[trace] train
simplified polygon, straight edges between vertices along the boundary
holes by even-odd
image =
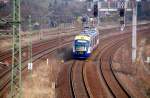
[[[76,35],[73,42],[72,49],[73,58],[76,59],[86,59],[90,56],[94,49],[96,49],[97,45],[98,47],[99,41],[99,33],[96,28],[92,27],[88,28],[87,28],[83,30],[80,34]]]

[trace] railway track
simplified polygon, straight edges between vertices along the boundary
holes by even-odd
[[[82,61],[74,61],[74,62],[71,67],[70,72],[70,76],[69,74],[70,78],[69,81],[70,79],[70,87],[72,94],[72,98],[90,98],[90,96],[87,90],[85,81],[84,80],[85,75],[84,77],[84,70],[83,72],[85,65],[86,64]]]
[[[8,88],[11,80],[10,78],[11,76],[11,68],[7,69],[3,74],[2,76],[1,74],[0,81],[1,79],[0,85],[1,83],[0,88],[0,89],[1,95],[5,88],[7,89],[7,86]],[[34,62],[43,56],[47,54],[52,53],[52,52],[57,50],[57,49],[66,45],[71,44],[70,40],[69,42],[66,43],[60,46],[56,46],[49,48],[51,49],[44,50],[37,55],[34,55],[33,59],[33,63]],[[28,60],[24,61],[24,65],[22,70],[24,71],[27,67],[26,64],[27,66],[27,61]]]
[[[3,52],[0,54],[0,61],[3,61],[5,58],[10,57],[11,51],[10,49],[9,51]],[[66,29],[68,33],[69,32],[74,32],[78,30],[74,29],[68,29],[70,28]],[[35,45],[35,48],[40,46],[40,44],[39,43],[35,43],[34,45],[33,43],[33,48]],[[150,25],[148,24],[143,24],[145,25],[141,25],[138,27],[146,27]],[[45,43],[49,43],[49,41],[53,41],[55,39],[52,39],[48,41],[46,39]],[[50,34],[51,35],[57,35],[59,33],[53,33],[55,34],[51,33]],[[45,32],[47,33],[44,33],[46,37],[46,35],[50,33]],[[27,49],[26,45],[24,48],[23,46],[23,49]],[[110,29],[107,31],[113,30],[115,29]],[[101,34],[100,32],[100,36],[104,34],[103,33]],[[53,32],[55,31],[57,30],[53,30]],[[43,40],[43,42],[42,45],[44,42]],[[59,34],[61,34],[60,32]],[[68,37],[70,37],[69,35]],[[75,35],[75,34],[74,33],[74,35]]]
[[[106,43],[102,46],[101,47],[100,49],[97,49],[97,53],[96,54],[98,55],[92,55],[90,59],[87,63],[86,66],[85,70],[86,76],[85,80],[86,78],[88,89],[89,87],[88,92],[92,93],[91,94],[90,97],[93,98],[111,98],[111,96],[107,90],[106,92],[106,87],[104,87],[105,83],[102,81],[105,79],[101,78],[101,75],[98,69],[99,69],[99,66],[97,66],[101,63],[98,60],[98,59],[99,57],[97,56],[102,56],[102,53],[105,53],[105,49],[106,50],[113,46],[114,45],[118,44],[122,38],[119,38],[119,35],[118,38],[115,40],[113,40],[109,42],[104,42]],[[90,61],[91,59],[95,61],[96,62]],[[95,60],[96,58],[97,60]],[[94,80],[96,81],[93,81]]]
[[[93,70],[92,72],[88,73],[87,72],[87,66],[93,65],[93,63],[89,63],[90,61],[90,60],[86,62],[82,61],[73,61],[75,62],[71,63],[71,65],[68,69],[68,74],[70,75],[66,75],[70,77],[68,80],[70,82],[65,81],[68,83],[62,86],[65,87],[69,87],[69,90],[67,89],[63,91],[67,91],[71,93],[70,95],[64,94],[66,96],[60,97],[63,98],[103,98],[107,96],[105,95],[103,95],[103,97],[98,97],[100,96],[99,95],[101,96],[99,91],[101,91],[98,86],[97,84],[96,86],[97,82],[96,84],[94,83],[98,81],[95,81],[91,79],[90,78],[91,82],[90,83],[93,84],[94,89],[91,91],[92,89],[90,84],[90,87],[88,81],[90,80],[87,80],[87,78],[90,74],[90,77],[93,77],[93,72],[97,74],[96,71]],[[111,47],[109,45],[116,42],[117,41],[113,42],[113,41],[107,45],[107,46]],[[96,57],[98,56],[94,56],[91,60],[98,58]],[[94,80],[98,80],[99,82],[99,75],[97,75],[98,78]],[[95,94],[96,95],[93,95],[93,91]],[[66,85],[69,83],[71,85]],[[66,79],[68,78],[65,75]],[[103,48],[106,48],[106,46],[104,45],[105,47]],[[95,88],[99,88],[98,89],[95,89]],[[120,37],[119,35],[118,37]],[[91,68],[93,68],[92,66]],[[89,67],[88,69],[90,69]],[[58,98],[60,98],[59,96]],[[73,74],[75,75],[72,75]],[[76,78],[73,78],[74,77]]]
[[[131,38],[131,35],[129,31],[127,33],[119,34],[107,37],[104,37],[106,38],[100,40],[100,45],[99,43],[100,46],[94,51],[89,59],[85,61],[76,61],[78,64],[76,66],[80,67],[79,68],[73,67],[73,69],[70,65],[75,65],[73,62],[69,65],[67,65],[65,66],[68,67],[68,71],[66,67],[65,69],[66,72],[62,74],[61,81],[62,82],[63,82],[63,86],[60,86],[60,88],[63,87],[63,89],[60,89],[60,92],[58,98],[84,98],[85,95],[85,98],[131,98],[132,96],[118,80],[114,73],[111,64],[112,66],[112,59],[109,58],[112,57],[119,47],[123,45],[125,42]],[[141,36],[149,32],[149,27],[144,27],[146,28],[140,29],[137,31],[141,33],[139,33],[138,36]],[[73,72],[70,70],[69,69],[77,70],[79,71],[73,71],[76,75],[73,81],[73,83],[74,85],[70,85],[68,84],[72,84],[71,80],[72,73],[71,75],[67,75]],[[64,89],[65,91],[70,94],[64,94],[64,96],[62,97],[60,97]],[[63,81],[63,78],[64,76],[67,80]],[[83,79],[82,77],[81,79],[81,74],[83,74],[84,73]],[[84,62],[86,64],[78,63],[80,62]],[[83,65],[84,65],[84,67],[82,70]],[[103,42],[102,44],[101,42],[102,40]],[[75,85],[75,81],[77,84]],[[66,78],[69,77],[71,77],[70,78]],[[88,97],[87,95],[88,93]]]
[[[117,80],[117,78],[114,73],[112,69],[111,62],[112,62],[110,58],[117,50],[120,46],[124,44],[129,37],[125,38],[126,37],[121,37],[124,39],[120,39],[117,43],[117,41],[115,41],[108,45],[104,45],[106,46],[104,50],[104,47],[99,54],[98,52],[98,56],[100,57],[94,56],[99,59],[95,60],[96,61],[100,59],[100,64],[99,62],[95,62],[101,65],[100,66],[100,67],[93,64],[93,61],[91,64],[87,63],[86,70],[87,74],[87,78],[89,89],[90,94],[91,92],[91,98],[112,98],[110,97],[119,98],[131,98],[132,96],[125,88],[124,90],[125,86],[124,88],[121,83]],[[97,73],[93,71],[99,68],[100,69],[100,73],[99,77],[101,78],[97,79],[98,77]],[[104,83],[100,82],[102,85],[100,86],[96,81],[92,82],[94,80],[101,81],[105,81],[103,82]],[[147,30],[141,34],[140,35],[148,33],[149,30]],[[104,89],[109,89],[105,92],[103,92]],[[101,86],[105,84],[106,85],[105,87],[101,87]],[[101,91],[100,93],[97,91]],[[101,67],[103,66],[104,68]],[[99,87],[97,87],[98,85]],[[94,76],[96,77],[93,77]],[[109,96],[106,96],[107,95]]]
[[[116,46],[116,44],[110,48],[106,50],[106,51],[102,53],[102,56],[100,60],[100,72],[103,79],[104,80],[107,87],[112,96],[112,97],[117,98],[121,98],[119,97],[124,98],[131,98],[130,94],[128,93],[117,79],[113,73],[111,66],[110,56],[114,54],[112,53],[116,53],[115,52],[124,42],[126,40],[123,40],[123,42],[119,42]]]
[[[110,98],[110,96],[120,98],[119,96],[121,96],[118,94],[122,94],[123,91],[124,93],[124,94],[122,98],[127,98],[131,97],[126,94],[126,96],[123,88],[121,91],[121,87],[119,83],[114,76],[111,76],[113,73],[113,70],[111,68],[111,61],[110,56],[114,54],[118,47],[119,47],[124,43],[120,40],[126,39],[124,37],[122,38],[121,36],[129,35],[129,33],[125,33],[127,34],[120,34],[113,36],[112,35],[112,39],[108,38],[107,37],[106,40],[107,41],[102,44],[103,48],[98,48],[96,53],[93,53],[94,55],[90,57],[89,61],[84,62],[82,61],[74,61],[71,63],[71,67],[68,69],[66,69],[67,74],[66,79],[67,77],[67,83],[69,83],[70,84],[65,84],[65,86],[69,87],[67,91],[68,91],[72,94],[61,97],[61,98],[65,97],[63,98],[92,98],[90,97],[97,98],[103,98],[107,97]],[[43,50],[42,48],[38,49],[33,49],[36,51],[33,56],[34,56],[34,61],[38,59],[44,55],[48,53],[50,53],[56,50],[60,47],[57,47],[57,43],[53,40],[55,42],[50,42],[54,44],[50,44],[50,43],[44,46],[41,45],[41,47],[47,47]],[[5,87],[9,86],[10,80],[11,79],[7,79],[11,76],[9,75],[8,75],[11,69],[11,67],[8,73],[1,75],[0,76],[3,76],[0,80],[3,80],[4,83],[0,83],[0,84],[4,84],[0,87],[0,92],[2,92]],[[115,79],[112,81],[116,81],[114,83],[119,88],[121,93],[117,93],[117,91],[115,87],[113,87],[113,83],[109,83],[108,82],[110,78]],[[63,46],[70,43],[72,40],[68,41],[64,41],[62,46]],[[107,80],[108,75],[106,75],[106,71],[107,73],[108,71],[104,69],[109,69],[109,73],[111,77],[110,76]],[[106,82],[102,84],[105,84],[105,87],[104,88],[101,84],[103,80],[103,83],[105,79],[106,81]],[[101,72],[94,71],[99,67],[97,65],[100,65],[99,68],[99,71],[102,70]],[[27,63],[27,59],[24,59],[24,63]],[[91,80],[90,78],[88,77],[92,77],[93,79]],[[91,84],[93,84],[93,90],[92,88]],[[117,38],[116,39],[115,41],[113,37]],[[108,90],[109,87],[112,90]],[[101,96],[95,96],[97,95],[103,95]],[[99,73],[104,73],[100,75],[99,74]],[[142,30],[138,30],[141,32],[142,32]],[[95,68],[91,66],[93,66],[94,64]],[[104,76],[102,80],[102,75]],[[98,80],[96,81],[92,81],[92,80]],[[96,92],[94,95],[93,92]],[[105,40],[105,39],[101,39],[101,40]],[[107,67],[105,66],[107,63]],[[99,86],[95,85],[98,84]],[[104,67],[101,66],[104,65]],[[23,68],[26,69],[26,67]],[[107,85],[108,83],[108,86],[106,86]],[[90,69],[91,67],[91,71]]]
[[[39,44],[35,44],[35,46],[33,48],[33,62],[34,62],[43,56],[47,54],[52,53],[52,52],[57,50],[57,49],[62,47],[64,46],[72,43],[72,39],[74,38],[70,38],[66,40],[67,39],[65,38],[69,36],[66,36],[62,39],[64,40],[62,41],[60,46],[58,46],[58,40],[56,39],[51,40],[47,41],[43,41],[45,42]],[[1,79],[0,84],[0,97],[1,95],[5,90],[6,87],[6,90],[9,86],[10,82],[10,78],[11,74],[10,75],[11,71],[11,66],[8,67],[10,68],[5,69],[7,70],[2,69],[3,71],[0,75],[0,81]],[[27,67],[28,66],[24,66],[27,64],[27,59],[28,55],[24,60],[23,58],[23,66],[24,64],[23,69],[21,70],[25,70]],[[2,59],[11,59],[11,55],[8,56]],[[26,46],[24,50],[28,51],[27,50],[27,47]],[[76,35],[74,34],[70,36],[69,37]]]
[[[42,41],[39,43],[37,43],[33,44],[33,48],[34,52],[39,51],[37,50],[42,48],[43,47],[47,47],[47,46],[52,44],[50,43],[55,43],[57,40],[57,38],[53,38],[53,39]],[[7,62],[10,57],[11,59],[11,52],[13,51],[10,50],[8,51],[7,51],[3,53],[0,54],[0,62]],[[28,51],[28,46],[23,47],[22,49],[26,56],[27,58],[28,53],[27,55]],[[77,34],[74,34],[70,35],[64,36],[60,39],[63,40],[69,37],[69,38],[74,36]],[[10,59],[8,63],[11,64],[10,60],[11,61]],[[72,37],[72,39],[73,39],[73,38]],[[58,44],[59,44],[59,43],[58,42]],[[41,48],[40,48],[40,47],[41,47]]]
[[[33,56],[37,55],[42,52],[44,51],[42,50],[46,50],[51,48],[57,45],[55,44],[58,44],[57,41],[58,43],[57,39],[53,39],[55,40],[51,40],[44,42],[43,42],[39,44],[35,44],[33,47]],[[7,55],[5,55],[1,56],[0,61],[3,61],[1,62],[5,61],[4,62],[7,61],[11,64],[11,50],[10,53]],[[24,47],[26,48],[23,48],[24,53],[26,53],[26,55],[23,60],[24,61],[26,61],[28,58],[28,47]],[[0,77],[1,78],[4,74],[2,73],[5,72],[5,70],[3,70],[3,72],[1,72]],[[73,39],[68,40],[71,42],[72,40]],[[11,67],[10,64],[9,67]]]
[[[35,43],[33,44],[33,48],[37,49],[35,48],[42,46],[40,45],[44,45],[45,42],[45,44],[52,43],[53,40],[54,42],[56,38],[57,39],[58,36],[49,40],[45,40],[40,42],[41,43],[37,42],[39,43]],[[3,62],[3,60],[11,56],[11,50],[10,50],[0,53],[0,61]],[[74,30],[70,29],[66,29],[69,31],[66,31],[70,33],[71,32],[76,32],[80,30],[72,29]],[[75,36],[76,34],[76,33],[72,35],[63,36],[61,37],[65,37],[63,39],[67,38],[68,37]],[[29,49],[27,48],[29,47],[25,46],[21,49],[23,49],[23,51]],[[56,35],[59,33],[56,33],[52,34],[54,33],[50,34],[51,35]],[[48,35],[44,33],[46,37]],[[61,34],[60,32],[59,34]],[[67,34],[66,32],[65,34]]]
[[[114,73],[112,69],[111,63],[112,61],[110,60],[110,56],[112,56],[118,48],[119,47],[124,44],[123,43],[125,43],[126,42],[126,39],[122,39],[122,41],[121,40],[116,43],[112,43],[112,45],[111,44],[110,45],[108,45],[109,47],[106,47],[106,49],[102,49],[101,53],[98,53],[99,57],[96,56],[98,58],[106,57],[107,54],[107,59],[106,58],[103,58],[103,61],[102,60],[100,61],[100,65],[101,65],[100,67],[100,72],[101,73],[100,76],[101,78],[104,78],[98,81],[104,81],[104,83],[101,82],[101,84],[103,84],[104,85],[105,82],[105,85],[107,85],[107,87],[104,87],[102,89],[106,88],[110,90],[104,93],[103,90],[101,90],[99,89],[100,88],[100,85],[99,88],[95,87],[95,85],[92,85],[92,84],[96,84],[95,82],[94,83],[90,82],[90,79],[92,81],[92,80],[98,80],[97,77],[92,77],[92,76],[96,76],[96,73],[94,71],[91,71],[90,75],[88,75],[89,77],[88,78],[89,80],[88,81],[89,81],[89,87],[90,87],[90,89],[89,92],[91,92],[92,93],[92,98],[110,98],[111,95],[112,97],[119,98],[121,97],[121,98],[131,98],[131,94],[129,94],[129,92],[126,91],[126,89],[124,89],[124,87],[121,85],[121,83],[117,80],[117,78]],[[99,67],[94,66],[94,64],[92,65],[92,67],[88,65],[88,66],[85,67],[89,67],[87,69],[88,71],[94,69],[94,67],[95,67],[95,70],[98,69]],[[102,93],[101,93],[103,96],[100,96],[100,94],[98,94],[97,90],[94,90],[94,89],[99,89],[98,91],[102,91]],[[140,34],[140,37],[142,34],[145,34],[148,33],[149,30],[146,31],[145,32],[142,32],[142,34]],[[114,83],[113,82],[111,83],[110,84],[108,82],[111,82],[113,77],[115,80],[114,80],[115,82]],[[114,92],[114,89],[117,87],[117,85],[120,87],[116,89],[116,92]],[[110,74],[104,73],[103,70],[105,70],[105,72],[110,72]],[[109,93],[108,92],[111,92],[111,94],[109,94],[109,96],[104,96]],[[103,66],[104,66],[104,68],[101,67],[103,62]],[[107,68],[105,68],[106,67],[106,63],[108,67]],[[114,84],[117,84],[116,86],[114,86]],[[99,95],[99,97],[95,95]],[[89,78],[91,76],[91,78]],[[94,87],[92,88],[92,86]],[[99,59],[96,59],[99,60]],[[122,42],[122,41],[124,41]],[[113,44],[115,44],[113,45]],[[110,77],[110,76],[112,76]],[[92,79],[92,78],[94,78]],[[115,87],[113,88],[113,87]],[[96,94],[94,95],[94,94]],[[121,94],[119,95],[119,94]],[[92,74],[93,73],[93,74]],[[95,74],[94,74],[95,73]],[[91,83],[91,84],[90,83]],[[98,85],[98,84],[97,84]],[[112,87],[113,86],[113,87]],[[97,93],[96,92],[97,92]],[[94,97],[95,96],[95,97]]]
[[[73,60],[69,61],[66,65],[66,67],[64,67],[63,75],[66,74],[65,77],[60,76],[60,77],[58,78],[63,79],[61,80],[60,81],[56,81],[59,82],[56,84],[60,86],[58,87],[61,87],[60,90],[61,88],[61,92],[59,89],[57,96],[59,98],[90,98],[88,91],[86,87],[86,82],[84,78],[85,76],[84,70],[86,65],[85,62],[78,60]],[[61,85],[62,81],[66,81],[62,83],[64,84],[62,85]],[[80,64],[80,68],[79,66]],[[62,75],[62,73],[60,74]]]
[[[38,44],[42,42],[40,41],[45,41],[48,39],[49,40],[51,36],[51,40],[52,40],[57,37],[58,39],[59,35],[61,37],[68,35],[68,37],[71,33],[69,32],[72,32],[72,34],[78,34],[76,32],[80,30],[80,28],[73,28],[59,29],[53,28],[55,29],[50,30],[52,29],[48,30],[50,29],[46,30],[42,30],[41,32],[42,32],[41,36],[43,36],[46,40],[42,40],[33,42],[34,44]],[[7,48],[6,46],[6,48],[0,51],[0,55],[2,56],[3,55],[9,54],[9,51],[11,51],[10,47]],[[0,41],[2,40],[5,41],[3,40],[8,40],[9,38],[9,41],[7,41],[11,43],[12,36],[10,35],[11,36],[6,36],[4,37],[0,36]],[[28,34],[30,33],[26,32],[22,34],[22,39],[24,39],[29,37]],[[39,37],[39,31],[31,31],[33,32],[32,35],[32,36]],[[26,47],[25,45],[24,47]]]

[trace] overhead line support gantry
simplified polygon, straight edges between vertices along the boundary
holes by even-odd
[[[13,40],[12,47],[13,45],[12,52],[12,66],[11,81],[11,87],[10,98],[22,98],[22,84],[21,73],[22,65],[22,61],[21,57],[22,59],[21,40],[21,36],[20,31],[21,21],[20,17],[21,19],[20,12],[20,0],[13,0],[13,23],[12,21],[13,29]]]

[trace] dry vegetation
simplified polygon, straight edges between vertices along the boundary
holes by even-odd
[[[56,81],[56,77],[58,70],[59,67],[58,66],[56,70],[56,66],[59,65],[56,59],[55,60],[55,56],[51,57],[48,58],[47,56],[48,60],[49,58],[49,64],[47,64],[47,61],[45,57],[41,60],[35,63],[34,65],[34,69],[31,75],[30,72],[26,76],[23,83],[23,92],[24,98],[55,98],[56,95],[55,88],[52,87],[52,82]]]
[[[116,70],[116,74],[119,78],[123,84],[127,89],[128,91],[132,93],[134,97],[143,98],[150,98],[150,68],[150,64],[145,63],[147,55],[148,56],[150,56],[150,48],[149,37],[145,38],[139,40],[138,48],[137,53],[137,62],[134,64],[131,63],[131,54],[129,48],[131,46],[127,45],[124,45],[118,49],[114,57],[114,61],[113,66],[115,72]]]

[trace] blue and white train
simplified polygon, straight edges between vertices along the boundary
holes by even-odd
[[[98,46],[99,42],[99,34],[97,30],[95,29],[97,28],[89,28],[83,31],[78,35],[76,35],[73,43],[73,58],[79,58],[84,59],[88,58],[94,49]]]

